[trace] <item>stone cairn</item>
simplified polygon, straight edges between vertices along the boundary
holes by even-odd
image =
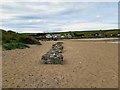
[[[52,45],[52,47],[47,53],[42,56],[41,61],[42,64],[63,64],[63,57],[62,53],[63,49],[63,42],[57,42],[57,43]]]

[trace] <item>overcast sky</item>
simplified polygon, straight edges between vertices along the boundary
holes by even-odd
[[[2,12],[0,16],[2,16],[2,20],[0,22],[2,25],[1,24],[0,28],[9,30],[13,30],[17,32],[23,33],[27,32],[31,33],[35,32],[48,32],[67,31],[82,31],[89,30],[112,29],[117,29],[118,27],[118,3],[116,2],[11,2],[7,3],[8,2],[0,4],[0,9]]]

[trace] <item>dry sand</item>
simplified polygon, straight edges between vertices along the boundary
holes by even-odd
[[[3,67],[2,77],[3,79],[2,84],[3,88],[14,88],[18,87],[23,88],[96,88],[117,88],[118,86],[118,44],[116,43],[96,42],[82,42],[78,40],[65,40],[64,43],[64,49],[63,53],[64,57],[64,65],[44,65],[40,64],[40,60],[41,56],[47,52],[51,47],[52,44],[57,42],[50,41],[48,42],[42,42],[42,45],[38,46],[34,45],[30,48],[24,49],[19,49],[7,51],[3,51],[2,55]]]
[[[2,46],[0,44],[0,89],[2,89]]]

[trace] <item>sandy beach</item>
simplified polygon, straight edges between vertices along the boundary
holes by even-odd
[[[54,41],[47,41],[49,42],[42,41],[42,45],[31,45],[30,48],[22,49],[11,50],[3,51],[2,54],[2,87],[5,88],[117,88],[118,86],[118,44],[116,43],[99,42],[91,42],[93,41],[86,42],[82,42],[78,40],[64,40],[64,48],[63,52],[64,60],[64,64],[62,65],[55,65],[41,64],[40,62],[41,56],[47,52],[51,47],[52,44],[57,43]]]

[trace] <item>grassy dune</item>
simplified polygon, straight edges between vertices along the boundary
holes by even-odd
[[[21,49],[28,47],[30,47],[26,44],[34,44],[41,45],[41,43],[33,37],[32,36],[24,35],[26,34],[21,34],[11,31],[7,31],[0,29],[0,32],[2,32],[2,38],[1,36],[2,40],[2,43],[3,49],[9,50],[18,48]]]

